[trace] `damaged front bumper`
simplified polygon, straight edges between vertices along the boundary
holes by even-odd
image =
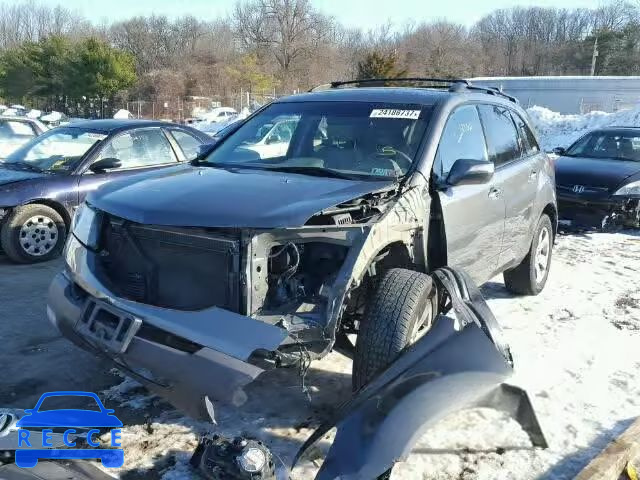
[[[456,315],[455,319],[441,314],[428,334],[422,338],[368,384],[334,414],[333,418],[318,428],[299,451],[294,464],[333,428],[337,428],[335,438],[315,480],[371,480],[383,475],[393,467],[394,463],[407,457],[415,443],[426,430],[449,414],[465,408],[482,407],[498,409],[512,416],[528,434],[534,446],[546,448],[547,444],[525,390],[502,383],[513,373],[511,354],[502,337],[498,324],[479,292],[467,275],[450,269],[439,269],[432,275]]]
[[[253,357],[255,352],[275,352],[288,335],[285,329],[216,307],[195,311],[182,311],[150,306],[123,299],[112,294],[92,273],[92,255],[71,235],[64,255],[75,275],[65,272],[57,275],[50,286],[47,310],[48,317],[61,333],[79,346],[113,362],[119,368],[139,380],[151,389],[194,416],[206,418],[203,399],[207,397],[236,405],[242,404],[247,399],[242,388],[263,372],[264,361],[258,367]]]
[[[558,192],[559,224],[570,227],[591,228],[639,227],[640,219],[640,198],[621,196],[597,196],[591,195],[587,197]]]

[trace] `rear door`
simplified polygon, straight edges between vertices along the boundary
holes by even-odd
[[[504,239],[498,263],[499,270],[519,260],[525,243],[529,243],[530,230],[537,185],[537,174],[535,153],[525,145],[526,139],[520,134],[519,129],[525,127],[524,121],[512,110],[500,105],[481,105],[479,109],[485,130],[490,157],[495,164],[496,172],[495,177],[496,185],[504,199],[506,209]]]
[[[461,106],[454,110],[447,121],[440,140],[433,169],[433,174],[438,190],[438,194],[441,205],[447,244],[448,264],[465,270],[477,283],[484,283],[494,274],[501,250],[505,216],[504,198],[498,193],[493,181],[486,184],[446,186],[446,178],[454,162],[459,159],[467,159],[488,161],[488,153],[482,127],[476,106],[470,104]]]
[[[83,201],[86,194],[107,182],[155,169],[178,165],[178,160],[164,132],[158,127],[128,130],[117,134],[105,142],[101,150],[90,162],[80,179],[79,190],[79,202]],[[90,164],[105,158],[117,158],[121,163],[121,167],[100,173],[95,173],[88,169]]]

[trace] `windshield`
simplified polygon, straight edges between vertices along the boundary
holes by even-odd
[[[70,171],[76,167],[85,153],[95,144],[105,138],[107,134],[90,131],[85,129],[66,127],[58,127],[28,142],[6,158],[5,163],[20,165],[43,171],[56,172]]]
[[[595,132],[586,136],[579,140],[572,146],[568,149],[565,155],[590,158],[608,159],[632,161],[636,161],[640,162],[640,136],[631,132]]]
[[[430,107],[422,105],[390,104],[359,102],[314,102],[296,103],[275,103],[245,122],[238,130],[222,140],[219,146],[201,163],[216,166],[232,166],[242,168],[261,168],[331,176],[343,176],[379,179],[383,177],[397,178],[407,173],[414,161],[429,118]]]

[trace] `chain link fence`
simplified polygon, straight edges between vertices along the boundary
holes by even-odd
[[[239,112],[247,109],[251,112],[265,104],[285,95],[275,91],[255,93],[240,90],[223,97],[206,97],[168,98],[152,100],[139,99],[120,102],[109,112],[121,109],[127,110],[136,118],[167,120],[179,123],[185,123],[217,107],[230,107]]]

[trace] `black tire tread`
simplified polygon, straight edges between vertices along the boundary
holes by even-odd
[[[381,369],[385,367],[390,363],[407,347],[413,323],[421,315],[419,309],[423,299],[431,294],[433,290],[433,283],[430,277],[424,273],[403,269],[396,268],[388,271],[381,280],[371,302],[366,309],[364,320],[361,325],[356,344],[353,369],[353,385],[356,390],[365,384]],[[430,296],[435,299],[435,295]]]

